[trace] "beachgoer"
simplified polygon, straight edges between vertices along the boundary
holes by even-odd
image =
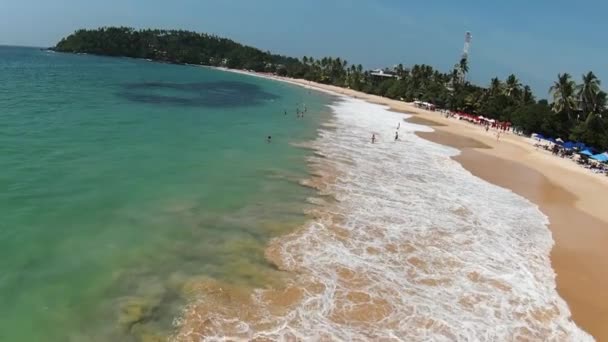
[[[488,132],[489,128],[489,125],[486,125],[485,127],[485,131]]]
[[[399,140],[398,139],[398,132],[396,132],[395,137],[395,141]]]
[[[284,110],[284,115],[287,115],[287,110]]]
[[[270,134],[267,138],[267,143],[270,143],[272,138],[271,138]]]
[[[374,144],[376,139],[375,134],[372,134],[372,136],[371,140],[372,144]]]
[[[497,139],[498,142],[500,139],[500,134],[501,134],[499,130],[496,135]]]
[[[398,131],[400,127],[400,123],[399,121],[397,128]]]

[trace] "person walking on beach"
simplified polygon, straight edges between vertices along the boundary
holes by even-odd
[[[375,134],[372,134],[372,136],[371,140],[372,144],[374,144],[376,139]]]
[[[501,132],[499,130],[496,135],[497,141],[501,140],[500,139]]]
[[[398,130],[395,135],[395,141],[399,140],[398,139]]]

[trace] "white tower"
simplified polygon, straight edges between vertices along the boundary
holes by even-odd
[[[467,31],[465,34],[465,36],[463,52],[462,58],[464,59],[468,59],[468,56],[472,38],[472,36],[471,32]]]
[[[456,66],[458,73],[459,82],[464,83],[466,80],[466,74],[468,70],[468,61],[470,45],[471,45],[472,35],[468,30],[465,34],[465,37],[463,51],[460,62]],[[466,65],[466,69],[464,68]]]

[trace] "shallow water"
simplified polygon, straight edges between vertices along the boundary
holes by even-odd
[[[553,242],[546,217],[532,203],[508,190],[493,185],[473,176],[452,159],[457,150],[424,140],[413,133],[430,128],[403,122],[403,115],[389,111],[384,107],[349,98],[333,105],[334,123],[330,129],[324,129],[313,145],[317,150],[316,156],[308,159],[316,176],[305,182],[319,191],[312,203],[319,203],[310,212],[313,219],[296,232],[274,239],[266,250],[266,257],[289,276],[285,286],[245,293],[214,280],[202,280],[196,290],[200,297],[183,315],[177,341],[214,340],[220,338],[239,340],[258,340],[497,341],[588,341],[593,339],[573,323],[567,305],[558,295],[549,256]],[[400,121],[399,141],[392,141]],[[376,144],[369,143],[372,132],[379,138]]]
[[[314,139],[319,122],[323,119],[330,99],[289,85],[202,68],[151,63],[137,60],[51,53],[32,49],[0,47],[0,213],[0,341],[96,341],[150,339],[167,336],[173,331],[172,320],[190,298],[188,285],[207,276],[241,288],[264,287],[281,281],[281,274],[267,264],[263,254],[269,238],[287,233],[307,220],[303,213],[314,190],[299,186],[299,180],[309,176],[305,158],[312,152],[290,144]],[[296,119],[295,109],[305,103],[308,109],[305,119]],[[266,135],[272,135],[272,144],[266,143]]]

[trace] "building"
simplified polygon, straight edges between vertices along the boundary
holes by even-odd
[[[391,70],[387,68],[383,69],[375,69],[370,72],[370,75],[377,77],[390,78],[398,76]]]

